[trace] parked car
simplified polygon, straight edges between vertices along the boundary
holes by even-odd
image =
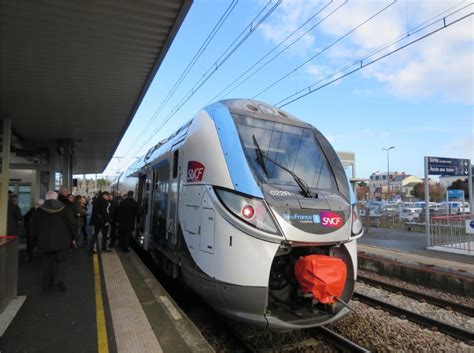
[[[470,206],[468,202],[456,201],[452,201],[448,202],[448,207],[445,202],[441,204],[440,205],[440,209],[449,211],[447,213],[453,215],[457,214],[461,214],[470,213]]]
[[[382,209],[386,204],[386,202],[378,201],[369,201],[367,205],[367,206],[369,210],[369,216],[376,217],[380,217],[382,213]]]
[[[381,211],[382,215],[387,216],[394,217],[392,216],[398,217],[400,216],[402,211],[404,207],[402,204],[391,204],[384,206]]]
[[[423,209],[418,207],[418,208],[413,207],[411,208],[403,208],[401,213],[400,215],[400,219],[407,222],[411,222],[418,221],[422,212],[423,212]]]

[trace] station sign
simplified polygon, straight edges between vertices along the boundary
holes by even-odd
[[[464,200],[464,190],[456,189],[451,189],[453,190],[448,190],[448,198],[449,200],[454,199],[460,199]]]
[[[445,157],[428,157],[428,175],[461,176],[467,177],[469,175],[470,161],[469,159],[443,158]]]

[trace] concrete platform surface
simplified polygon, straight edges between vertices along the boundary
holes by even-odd
[[[0,339],[0,353],[6,353],[82,353],[97,352],[101,353],[168,352],[213,352],[212,347],[208,344],[199,331],[180,309],[143,264],[133,251],[126,254],[114,252],[89,257],[86,249],[72,249],[65,263],[67,292],[54,289],[43,289],[41,285],[41,258],[38,254],[29,262],[19,262],[18,294],[27,297],[23,305]]]
[[[393,277],[417,284],[438,289],[460,295],[474,296],[474,257],[465,255],[426,249],[426,235],[421,233],[379,228],[372,229],[370,233],[363,236],[358,242],[358,268],[378,273],[386,276]]]
[[[427,249],[427,241],[426,234],[418,232],[400,230],[398,229],[379,228],[371,227],[369,233],[365,233],[358,241],[358,245],[367,245],[382,248],[401,251],[426,257],[449,260],[456,262],[470,264],[474,264],[474,257],[461,254],[444,252],[439,251],[432,249]]]

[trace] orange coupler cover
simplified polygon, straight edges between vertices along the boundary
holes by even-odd
[[[298,281],[301,286],[301,290],[306,293],[308,292],[312,293],[314,299],[326,304],[331,304],[335,302],[335,297],[338,298],[342,295],[346,279],[346,264],[340,259],[324,255],[310,255],[301,258],[295,262],[295,274]]]

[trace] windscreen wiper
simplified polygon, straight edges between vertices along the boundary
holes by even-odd
[[[252,135],[254,143],[256,147],[257,153],[257,160],[262,167],[268,178],[269,176],[264,160],[266,159],[287,172],[292,176],[295,181],[302,191],[304,196],[312,198],[313,196],[311,193],[310,189],[306,182],[298,176],[292,171],[274,160],[265,155],[263,151],[260,148],[254,135]]]
[[[253,141],[256,147],[256,151],[257,161],[261,166],[267,177],[269,177],[269,174],[264,161],[265,156],[263,152],[260,148],[255,137],[255,135],[252,135],[253,139]]]

